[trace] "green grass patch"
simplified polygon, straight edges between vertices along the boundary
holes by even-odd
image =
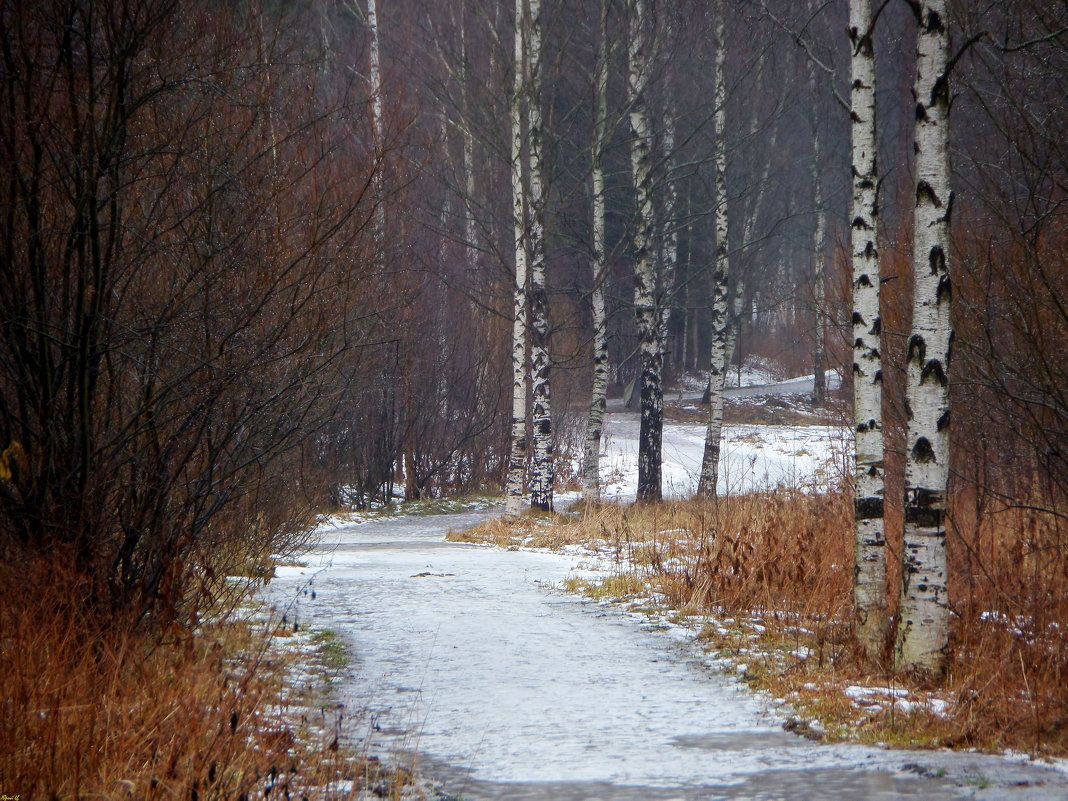
[[[317,656],[320,663],[328,674],[336,674],[345,669],[349,662],[347,649],[336,633],[330,630],[313,630],[312,635],[312,642],[317,646]]]
[[[582,595],[597,601],[620,601],[646,594],[648,589],[643,579],[635,573],[631,572],[610,575],[597,579],[591,579],[570,577],[563,582],[563,588],[569,592]]]
[[[399,517],[440,515],[483,510],[491,508],[502,500],[498,497],[485,495],[464,495],[448,497],[407,501],[397,501],[368,510],[357,510],[339,509],[334,512],[337,516],[352,520],[364,520],[387,519]]]

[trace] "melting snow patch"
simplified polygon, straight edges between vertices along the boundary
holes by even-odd
[[[918,709],[922,710],[924,705],[922,703],[910,701],[906,699],[899,698],[895,700],[894,705],[895,710],[905,714],[909,714]]]
[[[881,713],[884,709],[879,699],[893,699],[893,706],[896,711],[906,714],[921,712],[944,718],[948,715],[951,702],[945,699],[933,697],[911,699],[908,689],[897,687],[880,687],[848,686],[842,692],[854,701],[852,705],[870,715]]]
[[[933,698],[928,700],[928,707],[932,713],[940,717],[947,717],[949,706],[951,705],[945,699]]]
[[[907,689],[895,687],[878,687],[850,686],[844,689],[844,694],[853,699],[858,699],[876,695],[880,695],[898,698],[905,698],[909,694]]]
[[[946,717],[949,704],[946,700],[936,698],[912,701],[900,698],[894,701],[894,709],[904,714],[910,714],[914,712],[923,712],[940,717]]]

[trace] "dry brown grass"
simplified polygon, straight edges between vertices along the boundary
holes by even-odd
[[[378,764],[338,744],[341,718],[319,708],[309,711],[284,680],[288,664],[284,652],[269,646],[273,633],[267,627],[236,622],[206,624],[193,635],[176,628],[164,636],[144,630],[133,620],[101,620],[87,613],[83,595],[85,583],[56,563],[45,564],[5,559],[0,566],[0,790],[26,798],[194,799],[263,796],[270,788],[284,798],[288,789],[297,798],[307,789],[320,798],[349,797],[349,791],[331,793],[330,786],[344,780],[382,782]]]
[[[1024,507],[984,511],[972,493],[960,493],[954,506],[954,517],[950,532],[951,602],[957,615],[951,634],[956,657],[948,680],[957,692],[959,739],[967,744],[989,740],[1034,752],[1068,753],[1068,536],[1062,519]]]
[[[513,546],[576,543],[620,557],[635,574],[634,595],[644,595],[650,586],[664,606],[683,616],[709,616],[701,636],[708,649],[745,668],[748,682],[788,701],[803,715],[821,719],[831,738],[920,746],[943,745],[989,749],[1013,748],[1044,755],[1068,755],[1068,547],[1055,517],[1022,511],[981,514],[958,493],[950,538],[952,623],[952,654],[946,676],[937,683],[891,673],[889,647],[882,666],[865,665],[852,640],[852,495],[844,491],[818,496],[782,491],[707,501],[587,508],[580,517],[525,520],[510,526],[498,521],[464,535],[465,539]],[[883,707],[847,697],[842,691],[851,684],[885,690]],[[907,690],[914,709],[895,707],[890,691]],[[891,534],[890,566],[899,558],[900,533]],[[629,584],[613,574],[610,597]],[[931,701],[948,703],[944,715],[931,711]],[[597,588],[583,585],[574,589],[598,596]],[[894,591],[890,591],[891,610],[898,604]]]
[[[448,532],[447,541],[474,544],[491,544],[502,548],[517,547],[557,549],[577,538],[577,534],[568,525],[568,518],[552,517],[540,513],[533,512],[516,520],[507,522],[500,518],[495,518],[474,529],[466,529]]]

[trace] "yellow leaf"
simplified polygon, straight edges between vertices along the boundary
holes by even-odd
[[[13,477],[13,467],[23,467],[27,462],[24,450],[18,441],[14,441],[0,455],[0,480],[8,481],[12,481]]]

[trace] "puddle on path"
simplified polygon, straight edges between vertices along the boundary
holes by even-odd
[[[417,753],[425,771],[463,799],[536,799],[540,801],[660,799],[822,799],[1068,798],[1068,778],[1063,773],[976,755],[895,752],[856,746],[824,746],[787,734],[759,700],[731,678],[709,671],[677,634],[647,631],[631,617],[549,590],[577,567],[575,557],[444,544],[445,530],[475,525],[486,513],[395,519],[321,530],[321,542],[306,559],[307,568],[281,568],[266,594],[300,623],[334,630],[349,647],[355,677],[337,690],[348,711],[367,710],[347,731],[368,737],[375,753]],[[904,769],[909,762],[928,766],[917,771]]]

